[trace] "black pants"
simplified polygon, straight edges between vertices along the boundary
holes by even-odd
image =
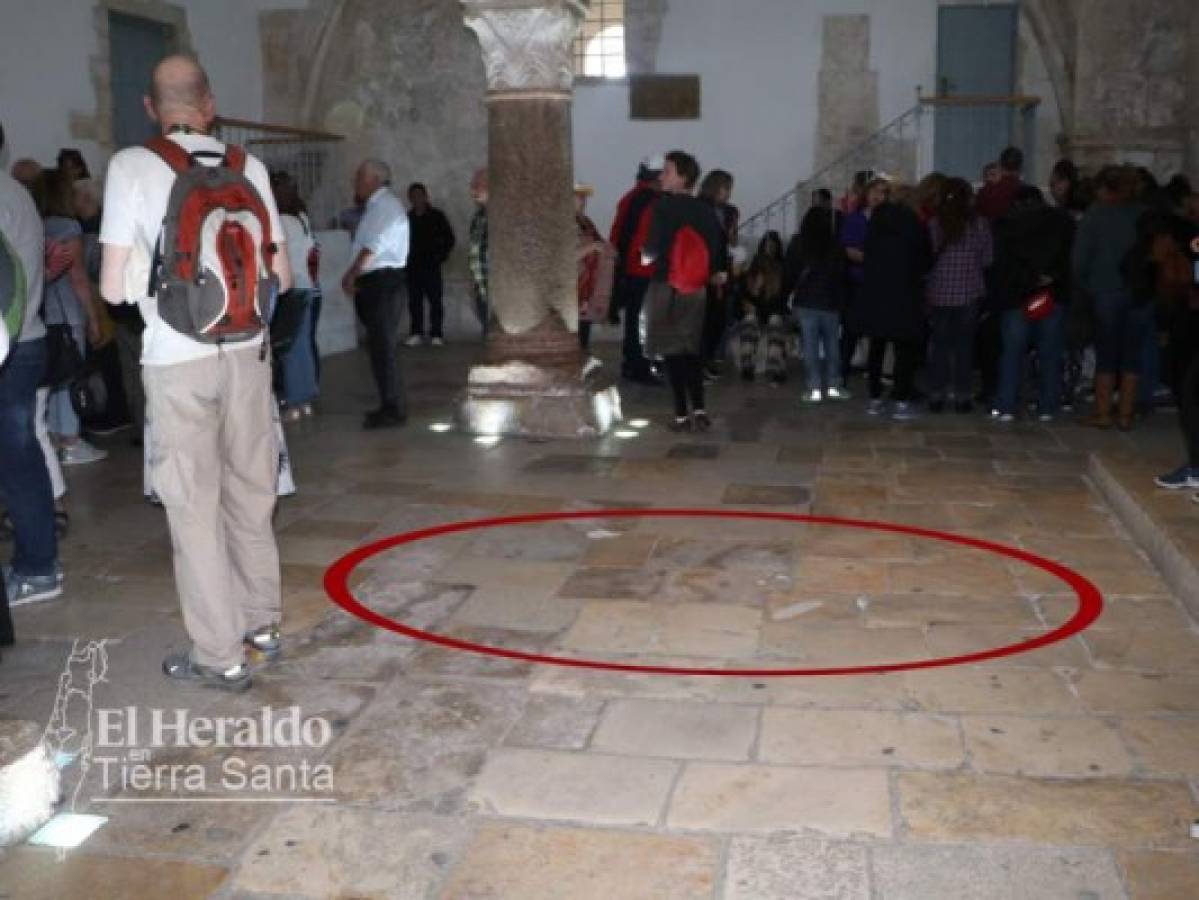
[[[896,401],[907,402],[913,398],[914,378],[920,355],[920,343],[915,341],[889,341],[885,339],[870,337],[867,369],[870,399],[880,399],[882,395],[882,370],[887,343],[893,344],[894,349],[894,366],[891,399]]]
[[[962,306],[932,308],[930,315],[931,335],[928,358],[929,393],[933,400],[943,400],[951,390],[957,403],[972,400],[973,361],[976,324],[976,304],[969,304]]]
[[[355,306],[358,316],[366,331],[367,347],[382,406],[393,409],[401,414],[405,413],[406,401],[396,348],[396,340],[399,321],[399,295],[403,286],[403,269],[388,268],[369,273],[358,279]]]
[[[312,318],[311,329],[311,348],[316,370],[316,382],[319,387],[321,373],[321,359],[317,339],[317,330],[323,303],[323,294],[318,283],[314,289],[311,301]]]
[[[642,377],[649,373],[650,365],[644,354],[640,330],[640,321],[643,304],[650,282],[649,278],[626,276],[622,281],[622,304],[624,320],[624,335],[622,351],[623,358],[622,373],[627,377]]]
[[[993,404],[998,391],[1000,362],[1002,354],[1002,331],[1001,327],[1002,313],[994,311],[986,311],[980,317],[976,331],[975,352],[980,371],[981,381],[980,395],[985,402]]]
[[[585,351],[589,350],[592,324],[590,321],[580,320],[578,324],[578,335],[580,348]]]
[[[407,270],[410,320],[410,330],[412,335],[424,335],[424,303],[428,300],[430,315],[430,326],[429,337],[443,337],[444,308],[443,301],[443,281],[440,267],[411,267]]]
[[[1199,311],[1187,311],[1180,314],[1180,319],[1173,330],[1170,347],[1174,391],[1178,408],[1180,424],[1187,450],[1189,467],[1199,467]]]
[[[720,361],[723,355],[724,339],[729,324],[728,301],[721,289],[710,285],[707,289],[705,304],[705,315],[702,340],[702,354],[704,363],[711,363]]]
[[[676,417],[683,418],[689,414],[688,400],[692,411],[705,410],[703,370],[703,364],[700,356],[692,354],[666,356],[664,360],[667,376],[673,392]]]

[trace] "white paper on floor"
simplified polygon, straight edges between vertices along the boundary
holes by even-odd
[[[615,532],[607,530],[600,529],[587,532],[587,537],[592,540],[602,540],[615,538],[619,536],[619,532]]]
[[[783,620],[793,618],[819,608],[823,605],[823,601],[803,601],[791,604],[775,611],[772,616],[774,620]]]
[[[59,813],[51,819],[29,839],[29,844],[60,848],[76,848],[108,821],[108,817],[92,815],[69,813]]]

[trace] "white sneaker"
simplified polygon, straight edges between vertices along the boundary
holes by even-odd
[[[443,338],[439,337],[433,337],[430,342],[432,347],[440,348],[445,346],[445,342]]]
[[[821,391],[818,389],[811,389],[803,394],[800,401],[806,404],[817,404],[823,401],[823,397]]]
[[[407,347],[415,347],[422,346],[424,342],[424,339],[422,335],[414,334],[404,341],[404,345]]]
[[[62,465],[82,465],[102,461],[108,457],[108,452],[92,445],[85,440],[81,439],[72,444],[64,445],[60,452],[61,461]]]
[[[844,401],[852,399],[852,394],[845,389],[840,387],[829,387],[826,393],[827,399],[838,401]]]

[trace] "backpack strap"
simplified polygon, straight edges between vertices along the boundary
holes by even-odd
[[[190,169],[193,164],[193,160],[190,154],[178,144],[164,136],[160,135],[152,138],[146,142],[144,146],[163,160],[175,173],[182,173]]]
[[[244,174],[247,156],[246,151],[240,145],[228,144],[226,148],[224,162],[225,165],[239,174]]]

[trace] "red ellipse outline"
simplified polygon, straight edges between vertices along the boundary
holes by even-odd
[[[988,661],[1039,649],[1080,633],[1095,621],[1103,611],[1103,598],[1097,587],[1082,575],[1059,563],[1018,548],[950,532],[872,520],[761,511],[669,508],[655,509],[636,508],[553,512],[495,517],[454,522],[395,535],[351,551],[330,566],[324,578],[325,591],[337,605],[368,624],[427,643],[478,654],[545,665],[639,674],[762,678],[876,674],[948,667]],[[632,518],[713,518],[779,521],[840,526],[903,534],[944,541],[1013,558],[1057,576],[1075,592],[1079,602],[1074,616],[1058,628],[1021,642],[962,655],[886,664],[798,669],[722,669],[643,665],[530,653],[466,641],[407,626],[367,608],[354,598],[348,586],[349,575],[362,561],[390,549],[434,537],[493,527],[585,519]]]

